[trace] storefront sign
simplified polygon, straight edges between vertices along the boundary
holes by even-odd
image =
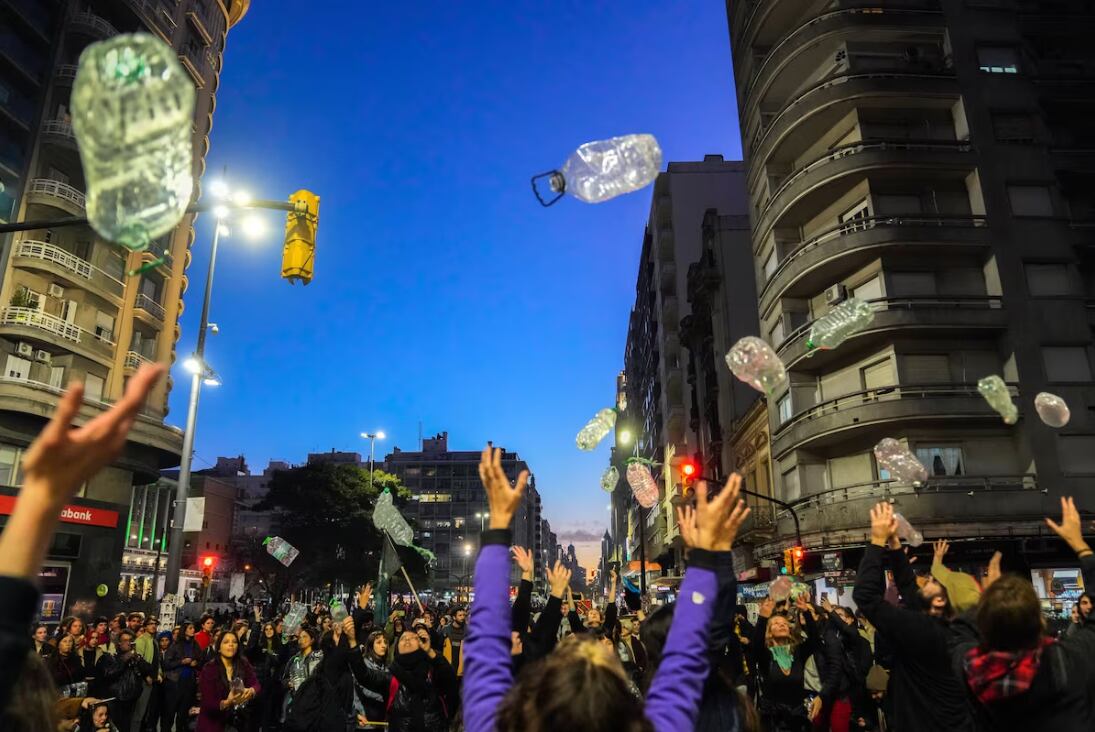
[[[827,552],[822,555],[822,568],[824,573],[843,571],[843,562],[841,552]]]
[[[60,521],[66,523],[113,528],[117,528],[119,516],[118,512],[109,510],[77,505],[65,505],[62,509],[60,515]],[[0,495],[0,515],[12,515],[16,504],[16,496]]]

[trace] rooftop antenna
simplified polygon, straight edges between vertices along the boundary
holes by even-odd
[[[418,423],[418,450],[420,453],[423,449],[423,425],[421,419]]]

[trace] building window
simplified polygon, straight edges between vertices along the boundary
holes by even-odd
[[[1018,51],[1012,47],[1005,47],[985,46],[977,49],[979,68],[983,73],[1004,74],[1018,74]]]
[[[798,499],[800,495],[800,489],[797,468],[793,468],[781,474],[782,481],[783,495],[782,500],[788,502],[793,501]]]
[[[769,333],[769,341],[773,347],[778,347],[784,341],[785,333],[782,314],[777,319],[773,327]]]
[[[1086,382],[1092,380],[1091,371],[1086,347],[1043,347],[1042,352],[1047,380],[1051,382]]]
[[[991,115],[995,139],[1000,142],[1017,143],[1035,143],[1035,129],[1034,120],[1031,115],[1024,113],[996,112]]]
[[[1048,217],[1054,214],[1051,190],[1048,186],[1039,185],[1009,185],[1007,191],[1013,216],[1034,217]]]
[[[1062,471],[1067,474],[1095,474],[1095,436],[1087,435],[1058,435],[1058,455]]]
[[[21,461],[21,452],[18,448],[6,445],[0,445],[0,485],[10,487],[19,486],[22,482],[22,477],[19,468]]]
[[[792,397],[790,392],[789,392],[777,401],[777,405],[780,425],[786,422],[792,417]]]
[[[860,224],[855,223],[871,218],[871,212],[870,205],[867,199],[863,199],[858,203],[839,217],[839,224],[851,224],[851,226],[847,227],[844,233],[868,229],[866,223]]]
[[[88,400],[97,401],[102,401],[104,382],[103,378],[94,374],[88,373],[86,376],[84,386],[85,396]]]
[[[774,247],[773,250],[768,256],[764,264],[764,273],[766,282],[771,279],[777,268],[778,264]]]
[[[25,380],[29,379],[31,365],[31,361],[14,355],[9,354],[6,361],[5,374],[6,378],[10,379]]]
[[[925,467],[931,476],[960,476],[964,474],[963,455],[960,447],[937,446],[918,446],[915,451],[917,458]]]
[[[1029,293],[1033,296],[1060,296],[1070,294],[1069,276],[1067,266],[1063,264],[1033,264],[1029,263],[1024,266]]]

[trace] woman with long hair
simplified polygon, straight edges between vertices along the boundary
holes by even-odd
[[[258,707],[259,727],[270,730],[280,715],[280,684],[282,645],[281,637],[276,633],[274,623],[269,621],[263,624],[261,631],[252,634],[248,649],[248,657],[254,667],[263,691],[259,698]]]
[[[816,697],[809,710],[806,706],[805,665],[818,647],[818,633],[805,596],[796,597],[795,608],[799,616],[799,628],[792,627],[791,621],[784,615],[774,614],[775,602],[767,597],[760,605],[758,621],[748,648],[754,666],[757,670],[760,701],[759,710],[766,729],[770,732],[805,732],[811,728],[811,720],[820,713],[821,697]],[[806,638],[801,637],[801,626],[806,628]]]
[[[308,679],[313,675],[323,659],[323,652],[316,646],[319,635],[317,630],[308,626],[300,626],[297,637],[297,644],[298,652],[291,657],[285,668],[282,679],[285,690],[285,696],[283,706],[283,719],[289,717],[296,694]]]
[[[389,666],[387,662],[389,646],[383,630],[375,630],[368,635],[365,642],[362,646],[362,661],[365,666],[375,673],[387,671]],[[383,722],[386,718],[386,696],[360,684],[356,684],[356,697],[362,709],[364,717],[370,722]]]
[[[161,709],[161,729],[165,731],[172,728],[185,730],[189,718],[188,713],[194,699],[198,673],[203,653],[196,639],[197,626],[192,622],[184,622],[179,640],[171,645],[163,657],[164,684],[163,705]]]
[[[85,681],[85,671],[80,654],[76,649],[76,639],[67,633],[62,635],[58,642],[57,652],[46,659],[46,664],[54,683],[60,691],[62,696],[86,696],[86,693],[78,693],[74,685]]]
[[[72,616],[64,619],[61,624],[60,628],[62,633],[73,637],[77,649],[81,649],[85,641],[86,626],[81,618]]]
[[[196,732],[223,732],[230,724],[237,729],[246,728],[245,705],[257,696],[261,688],[251,665],[240,652],[238,637],[232,631],[225,631],[214,646],[216,656],[202,668],[198,678],[198,684],[201,700]]]

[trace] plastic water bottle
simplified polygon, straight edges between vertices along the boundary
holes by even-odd
[[[894,513],[894,518],[897,525],[897,534],[899,538],[913,547],[917,547],[924,543],[923,535],[918,531],[899,513]]]
[[[648,466],[640,462],[633,462],[628,465],[626,473],[627,480],[638,503],[644,508],[650,508],[656,505],[659,499],[659,491],[658,486],[652,475]]]
[[[1057,395],[1041,391],[1035,398],[1034,402],[1036,411],[1043,422],[1050,427],[1060,428],[1068,424],[1070,417],[1070,411],[1065,401]]]
[[[266,551],[278,561],[288,568],[299,555],[299,550],[294,547],[285,540],[277,536],[265,538],[263,543],[266,547]]]
[[[560,170],[551,176],[551,187],[557,193],[566,193],[588,203],[599,203],[640,189],[650,184],[658,175],[662,162],[662,151],[655,137],[649,134],[632,134],[583,144],[569,157]]]
[[[413,530],[394,505],[393,497],[386,487],[377,499],[373,514],[373,521],[376,528],[382,531],[386,531],[395,543],[402,546],[411,546],[413,539]]]
[[[898,481],[911,483],[915,486],[919,486],[928,479],[928,472],[923,464],[918,460],[916,456],[897,440],[892,438],[883,438],[874,448],[874,454],[879,466],[887,471]]]
[[[773,601],[778,602],[789,599],[794,583],[788,576],[780,576],[770,582],[768,595]]]
[[[754,336],[746,336],[737,341],[727,354],[725,359],[731,371],[737,378],[760,392],[771,395],[787,383],[788,379],[786,369],[772,348],[763,340]]]
[[[294,602],[291,605],[283,620],[284,628],[284,635],[290,636],[296,633],[299,629],[308,611],[307,607],[304,603]]]
[[[601,410],[581,429],[576,438],[577,448],[583,451],[592,451],[615,426],[617,415],[615,409],[607,408]]]
[[[614,466],[610,466],[602,475],[601,480],[601,487],[605,492],[612,493],[618,484],[620,478],[618,469]]]
[[[86,210],[91,225],[99,235],[133,250],[144,250],[153,240],[174,228],[185,212],[194,191],[191,130],[196,94],[193,82],[180,65],[175,51],[152,35],[142,33],[116,36],[90,45],[82,52],[71,96],[73,129],[79,146],[86,182]]]
[[[349,615],[345,604],[342,599],[336,597],[331,600],[329,604],[331,616],[333,623],[338,624],[342,623]]]
[[[999,375],[991,375],[978,380],[978,390],[991,407],[1002,416],[1003,420],[1006,424],[1016,424],[1018,417],[1018,410],[1012,400],[1010,390]]]
[[[861,330],[873,321],[874,311],[867,302],[854,298],[850,298],[816,320],[812,325],[806,343],[807,350],[827,350],[836,348],[850,336]]]

